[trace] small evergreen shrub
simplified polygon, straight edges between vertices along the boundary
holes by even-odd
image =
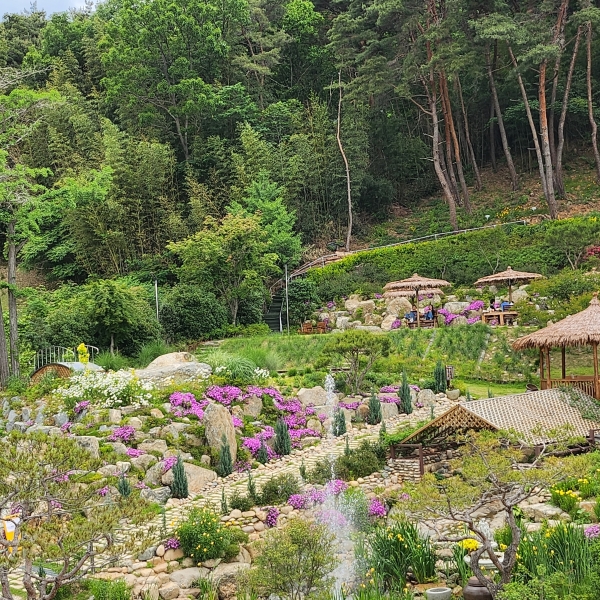
[[[239,490],[235,490],[232,494],[229,499],[229,508],[232,510],[239,510],[243,512],[251,510],[254,505],[252,499],[247,496],[242,494]]]
[[[436,363],[433,374],[434,386],[433,391],[436,393],[446,392],[447,383],[446,376],[446,371],[444,366],[441,360],[438,360]]]
[[[400,411],[407,415],[412,413],[413,411],[411,393],[410,387],[408,383],[408,379],[405,371],[403,371],[402,379],[402,383],[398,393],[400,400]]]
[[[275,426],[275,442],[274,449],[277,454],[281,456],[289,455],[291,451],[291,439],[287,424],[283,419],[279,419]]]
[[[223,486],[222,490],[221,501],[221,513],[226,516],[229,512],[229,510],[225,493],[225,489]]]
[[[172,469],[173,477],[173,482],[171,485],[171,491],[174,498],[181,499],[187,498],[189,493],[188,486],[188,479],[185,471],[183,462],[180,455],[178,455],[177,460]]]
[[[226,438],[223,433],[222,440],[221,449],[219,455],[219,461],[217,467],[217,472],[221,477],[225,477],[229,475],[233,472],[233,466],[230,448]]]
[[[266,464],[268,461],[268,455],[264,440],[261,439],[261,444],[256,456],[258,462],[262,464]]]
[[[120,495],[125,498],[131,494],[132,490],[131,486],[129,482],[124,475],[121,475],[118,481],[117,485],[117,489]]]
[[[381,405],[378,397],[373,392],[370,397],[368,406],[369,410],[367,417],[367,423],[371,425],[375,425],[381,422],[382,418],[382,414]]]
[[[338,408],[334,413],[333,419],[332,432],[335,437],[340,437],[346,433],[346,425],[345,416],[343,410]]]

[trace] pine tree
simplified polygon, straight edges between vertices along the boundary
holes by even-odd
[[[233,472],[233,467],[231,453],[227,440],[225,435],[223,434],[218,466],[217,467],[217,471],[221,477],[225,477],[229,475]]]
[[[346,433],[346,424],[344,412],[339,408],[334,412],[333,421],[332,432],[335,437],[340,437]]]
[[[346,457],[349,457],[351,453],[351,451],[349,445],[349,438],[347,434],[345,437],[345,446],[344,453]]]
[[[171,491],[174,498],[183,499],[187,498],[189,493],[188,486],[188,479],[185,471],[183,462],[180,455],[178,455],[177,460],[172,469],[173,477],[173,482],[171,485]]]
[[[403,371],[402,382],[401,386],[398,392],[398,395],[400,399],[400,411],[407,415],[412,413],[413,411],[411,393],[410,387],[408,383],[408,379],[405,371]]]
[[[386,420],[383,420],[380,427],[379,434],[379,442],[381,445],[385,445],[387,432],[385,421]]]
[[[266,464],[268,461],[268,455],[264,440],[261,439],[261,444],[256,456],[257,460],[262,464]]]
[[[472,399],[469,389],[467,389],[466,394],[466,401],[471,401]]]
[[[382,414],[381,405],[378,397],[373,392],[370,397],[368,406],[369,410],[367,417],[367,422],[372,425],[375,425],[381,422],[382,418]]]
[[[434,393],[446,392],[447,383],[446,376],[446,371],[444,366],[441,360],[438,360],[435,366],[433,374],[434,382]]]
[[[121,496],[126,498],[131,494],[132,490],[129,481],[125,477],[122,473],[117,484],[117,489]]]
[[[229,513],[226,496],[225,493],[225,489],[223,485],[222,489],[221,502],[221,512],[223,515],[227,515]]]
[[[304,463],[304,459],[303,458],[301,464],[299,468],[299,473],[302,479],[306,481],[307,475],[306,467]]]
[[[279,419],[275,426],[275,440],[274,449],[277,454],[281,456],[289,455],[291,451],[291,439],[287,424],[283,419]]]
[[[252,501],[256,503],[258,501],[255,481],[254,480],[250,471],[248,474],[248,484],[247,486],[248,496]]]

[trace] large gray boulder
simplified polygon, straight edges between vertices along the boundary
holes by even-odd
[[[429,389],[423,389],[418,392],[417,397],[417,403],[423,404],[424,406],[428,406],[437,402],[437,398],[433,390]]]
[[[444,305],[444,309],[454,314],[460,314],[469,306],[470,302],[461,302],[455,301],[457,302],[448,302]]]
[[[354,294],[353,294],[345,301],[344,306],[346,310],[347,311],[351,313],[354,312],[361,302],[361,300],[360,295]]]
[[[161,439],[149,440],[147,439],[142,442],[138,444],[138,449],[142,450],[146,452],[157,452],[164,455],[168,448],[166,440]]]
[[[188,489],[190,494],[197,494],[201,492],[210,481],[214,481],[217,476],[215,471],[187,463],[183,463],[185,472],[188,480]],[[161,480],[164,485],[171,485],[174,480],[172,469],[163,474]]]
[[[402,317],[406,314],[412,310],[411,302],[407,298],[403,297],[398,297],[396,298],[392,298],[386,301],[387,307],[387,315],[391,315],[395,317]]]
[[[206,407],[203,422],[205,426],[205,436],[210,447],[220,452],[223,435],[229,445],[232,461],[236,461],[237,451],[237,446],[235,434],[235,430],[233,426],[231,415],[225,407],[219,404],[211,403]]]
[[[257,396],[253,395],[247,399],[243,408],[243,415],[252,417],[256,418],[261,414],[263,406],[263,400]]]
[[[384,318],[380,326],[383,331],[388,331],[392,330],[392,326],[393,324],[399,317],[395,315],[389,314],[384,317]]]
[[[171,496],[171,492],[170,488],[165,486],[166,487],[162,487],[154,489],[149,489],[151,488],[141,490],[140,497],[151,502],[155,502],[159,504],[165,504]]]
[[[194,583],[203,578],[207,577],[209,573],[209,570],[203,567],[190,567],[175,571],[170,576],[171,581],[178,585],[181,589],[189,589],[194,587]]]
[[[313,405],[314,406],[322,406],[326,405],[328,400],[326,390],[321,386],[316,386],[312,388],[302,388],[298,391],[297,396],[303,406]]]
[[[382,419],[388,419],[397,416],[399,412],[398,409],[398,405],[395,403],[381,403]]]
[[[163,384],[176,382],[181,383],[198,379],[205,379],[211,374],[212,370],[208,364],[199,362],[192,354],[185,352],[176,352],[160,356],[153,361],[144,369],[137,370],[136,375],[143,380],[148,380],[160,387]]]
[[[97,459],[100,457],[99,448],[99,442],[98,438],[91,436],[75,436],[74,439],[79,446],[85,449],[90,453],[93,458]]]

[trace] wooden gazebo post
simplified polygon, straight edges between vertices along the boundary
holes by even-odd
[[[551,367],[550,352],[550,348],[548,345],[546,348],[547,370],[546,376],[547,378],[547,389],[552,389],[551,376]]]
[[[562,369],[561,371],[562,379],[566,379],[566,348],[564,344],[561,348]]]
[[[543,350],[540,346],[539,352],[540,356],[540,386],[543,390],[544,374],[544,357]]]
[[[599,392],[598,369],[598,343],[596,342],[592,344],[593,350],[594,374],[594,388],[595,398],[600,398]]]

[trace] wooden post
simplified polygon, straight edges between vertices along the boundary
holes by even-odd
[[[598,376],[598,344],[594,342],[593,346],[593,350],[594,372],[594,396],[596,399],[600,399],[600,394]]]
[[[540,348],[540,388],[543,389],[544,379],[545,379],[544,374],[544,357],[543,350],[544,349]]]
[[[425,472],[424,465],[423,444],[419,444],[418,448],[419,464],[421,478],[423,476]]]
[[[417,321],[417,327],[420,328],[420,316],[419,297],[419,289],[417,286],[416,291],[416,301]]]
[[[547,374],[546,372],[547,388],[547,389],[551,389],[552,388],[551,379],[551,368],[550,351],[550,347],[547,347],[546,350]]]
[[[566,349],[564,345],[563,345],[561,349],[562,367],[562,379],[566,379]]]

